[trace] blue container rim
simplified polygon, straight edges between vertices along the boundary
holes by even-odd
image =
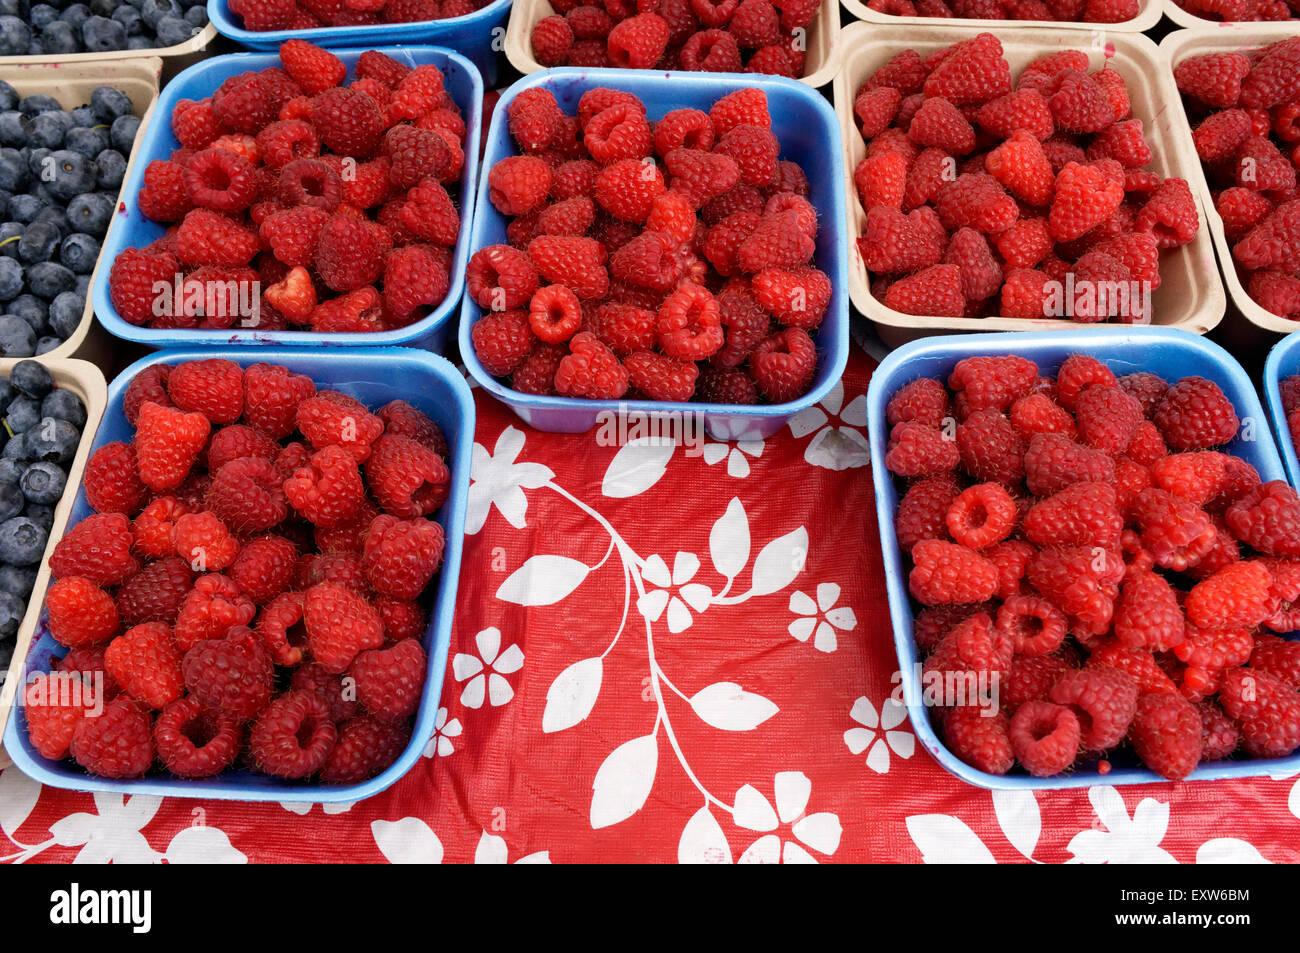
[[[351,48],[330,48],[330,52],[348,61],[371,49],[405,60],[432,54],[465,73],[470,82],[471,101],[466,112],[466,137],[462,182],[466,200],[460,204],[461,223],[449,274],[449,288],[445,299],[426,316],[403,328],[378,332],[335,333],[291,330],[269,331],[158,329],[130,324],[118,314],[109,294],[111,262],[129,246],[127,222],[117,220],[117,210],[104,242],[100,260],[110,263],[95,271],[91,292],[96,318],[115,337],[155,347],[226,346],[273,346],[378,347],[415,343],[435,334],[448,324],[460,303],[473,226],[473,199],[477,188],[484,88],[480,71],[467,57],[452,50],[427,43],[398,46]],[[168,133],[159,117],[170,116],[176,103],[187,96],[191,83],[211,80],[209,74],[221,71],[231,64],[246,64],[246,70],[280,65],[278,53],[263,51],[244,51],[205,58],[181,71],[161,90],[139,150],[123,186],[123,195],[138,196],[149,161],[167,157],[155,148],[159,137]],[[209,96],[221,84],[208,82],[205,88]]]
[[[432,610],[424,639],[428,656],[425,686],[408,746],[390,767],[372,779],[352,785],[302,784],[287,781],[281,786],[240,787],[216,778],[188,780],[166,777],[120,780],[78,775],[74,781],[50,768],[46,759],[32,757],[15,716],[10,718],[4,734],[4,746],[17,768],[36,781],[60,789],[212,799],[296,803],[351,803],[373,796],[391,786],[414,766],[434,730],[445,673],[459,579],[476,414],[473,397],[464,378],[446,358],[417,348],[365,348],[311,355],[311,360],[338,361],[354,367],[368,363],[402,363],[424,370],[446,383],[455,401],[454,412],[462,428],[449,451],[452,476],[446,511],[444,560],[437,577],[436,608],[446,608],[440,619]],[[163,349],[141,358],[122,371],[109,385],[106,414],[118,410],[128,384],[140,371],[155,364],[173,364],[189,360],[224,358],[245,365],[262,362],[290,365],[308,357],[308,352],[291,348],[204,348]],[[431,647],[445,644],[448,650],[435,652]]]
[[[462,362],[477,384],[503,402],[518,408],[602,414],[627,409],[654,414],[691,412],[716,417],[785,418],[821,401],[840,380],[847,364],[849,333],[847,297],[842,298],[844,316],[825,356],[819,355],[818,371],[827,370],[826,379],[800,398],[780,404],[747,405],[641,400],[596,400],[529,394],[504,386],[483,367],[473,348],[470,331],[481,309],[466,292],[463,296],[458,340]],[[586,85],[625,88],[630,84],[685,84],[717,90],[720,84],[725,89],[718,95],[744,88],[780,88],[796,96],[821,116],[836,141],[828,143],[834,183],[843,180],[843,157],[838,141],[838,120],[831,105],[811,86],[783,77],[750,74],[659,71],[637,71],[559,67],[528,74],[503,91],[494,110],[487,140],[489,150],[499,136],[510,103],[522,90],[569,79],[580,80]],[[483,174],[479,179],[471,243],[475,251],[485,246],[481,232],[486,216],[499,214],[490,206],[488,178]],[[847,214],[842,188],[830,189],[831,206],[823,217],[837,223],[844,223]],[[842,247],[835,256],[832,286],[847,296],[847,262]],[[497,156],[489,151],[484,154],[484,167]],[[823,322],[836,320],[829,310]]]
[[[1122,347],[1138,349],[1159,344],[1195,353],[1215,363],[1223,373],[1218,382],[1233,400],[1240,418],[1261,417],[1264,412],[1251,379],[1225,349],[1201,336],[1175,328],[1096,325],[1077,330],[1008,332],[927,337],[910,342],[889,353],[873,373],[867,392],[873,478],[876,492],[876,511],[895,646],[909,719],[922,747],[949,773],[975,786],[989,789],[1056,790],[1105,785],[1172,783],[1144,768],[1115,768],[1105,775],[1082,772],[1042,778],[1019,774],[999,776],[980,771],[957,758],[935,733],[922,700],[920,681],[913,663],[918,661],[912,632],[910,603],[903,558],[894,529],[894,480],[884,463],[887,428],[885,408],[893,391],[909,379],[906,369],[915,357],[950,356],[954,363],[964,357],[997,354],[1018,354],[1032,359],[1037,346],[1047,346],[1059,352],[1088,354],[1105,363]],[[1300,752],[1286,758],[1232,760],[1199,765],[1184,781],[1292,774],[1300,770]],[[1257,468],[1263,481],[1284,479],[1283,465],[1270,435],[1265,433],[1254,441],[1261,458]]]
[[[451,32],[463,27],[477,26],[480,22],[491,19],[504,8],[509,6],[514,0],[493,0],[482,8],[459,17],[413,22],[313,28],[300,30],[251,31],[237,23],[227,0],[207,0],[207,10],[209,21],[220,34],[249,46],[277,46],[290,39],[307,39],[334,49],[336,45],[348,46],[373,40],[389,42],[406,37],[420,37],[437,38],[439,33]]]
[[[1266,406],[1289,481],[1294,486],[1300,486],[1300,459],[1291,436],[1280,392],[1280,384],[1284,376],[1300,374],[1300,330],[1284,337],[1274,344],[1266,358],[1263,381]]]

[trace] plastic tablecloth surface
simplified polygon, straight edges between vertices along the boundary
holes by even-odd
[[[918,747],[902,705],[893,700],[895,660],[879,555],[866,438],[865,391],[874,363],[855,347],[842,386],[763,443],[602,446],[597,434],[559,435],[531,431],[481,391],[460,598],[437,730],[414,769],[386,792],[352,805],[245,803],[79,793],[43,788],[11,766],[0,772],[0,856],[9,861],[452,862],[1131,862],[1294,861],[1300,859],[1300,780],[1291,777],[1050,792],[988,792],[953,779]]]

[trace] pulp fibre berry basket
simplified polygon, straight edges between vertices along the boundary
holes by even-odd
[[[906,705],[914,728],[924,748],[950,773],[972,784],[993,789],[1056,789],[1086,787],[1098,783],[1129,784],[1165,781],[1128,754],[1108,758],[1114,766],[1104,777],[1091,768],[1047,778],[1035,778],[1020,770],[1002,777],[982,772],[955,757],[936,734],[923,703],[917,667],[921,661],[913,637],[913,611],[909,596],[907,561],[898,544],[893,522],[899,494],[884,462],[888,433],[886,409],[889,398],[903,385],[920,377],[946,378],[960,359],[973,356],[1015,354],[1035,361],[1043,373],[1054,374],[1066,357],[1079,352],[1097,358],[1119,376],[1143,370],[1171,379],[1200,375],[1220,385],[1243,421],[1254,420],[1258,425],[1240,433],[1224,450],[1253,464],[1264,481],[1286,479],[1282,464],[1265,422],[1264,413],[1252,382],[1227,351],[1203,337],[1171,328],[1098,326],[1067,331],[942,336],[915,341],[890,353],[874,372],[868,390],[869,429],[879,528],[889,604]],[[1300,771],[1300,751],[1284,759],[1239,758],[1201,765],[1186,779],[1190,781],[1270,775],[1281,776]]]
[[[164,87],[155,107],[157,121],[149,123],[125,180],[121,201],[101,254],[101,264],[92,286],[94,310],[102,324],[113,336],[157,348],[205,345],[368,346],[401,345],[442,351],[450,321],[462,293],[477,176],[483,88],[478,71],[465,57],[448,50],[427,46],[374,48],[409,66],[432,64],[443,70],[446,88],[464,114],[466,125],[465,160],[459,190],[455,195],[461,214],[460,231],[450,271],[450,286],[446,298],[423,318],[404,328],[380,332],[328,333],[296,330],[264,331],[234,327],[222,330],[158,329],[132,325],[120,317],[109,296],[109,277],[113,261],[124,249],[144,247],[163,235],[168,226],[147,220],[136,203],[149,161],[167,158],[179,145],[169,122],[175,106],[182,99],[200,100],[211,95],[226,79],[247,71],[280,66],[277,53],[237,53],[209,58],[183,71]],[[352,70],[365,48],[331,50]]]
[[[573,114],[583,92],[603,86],[632,92],[646,104],[648,117],[654,121],[675,108],[692,107],[706,111],[720,98],[739,89],[759,88],[767,95],[774,132],[781,144],[781,157],[801,164],[810,184],[809,199],[819,215],[815,265],[830,277],[833,290],[828,310],[814,337],[818,358],[817,370],[808,393],[794,401],[769,405],[735,405],[629,400],[594,400],[526,394],[502,385],[478,362],[469,331],[484,312],[469,294],[464,295],[459,333],[460,355],[473,379],[532,427],[549,432],[586,432],[608,413],[627,410],[649,414],[702,413],[709,434],[723,440],[760,440],[778,431],[788,419],[825,396],[841,376],[847,360],[849,329],[845,252],[842,157],[833,112],[822,96],[805,84],[784,78],[738,74],[556,68],[527,75],[506,90],[495,108],[483,158],[484,170],[517,151],[507,127],[508,106],[521,91],[540,86],[552,91],[564,112]],[[479,183],[471,245],[474,250],[505,242],[506,218],[490,203],[487,172]]]
[[[196,30],[188,40],[171,46],[133,51],[129,50],[65,54],[27,55],[0,57],[0,67],[15,65],[38,65],[43,64],[77,66],[84,64],[101,67],[114,67],[122,61],[156,57],[166,59],[169,66],[175,63],[188,64],[201,58],[206,49],[218,35],[216,27],[211,22]]]
[[[907,17],[883,13],[871,9],[860,0],[841,0],[844,9],[856,19],[870,23],[899,25],[904,24],[927,27],[996,29],[1000,37],[1006,24],[1040,30],[1044,28],[1063,29],[1082,29],[1126,33],[1140,33],[1157,25],[1163,11],[1162,0],[1138,0],[1139,8],[1136,17],[1117,23],[1091,23],[1080,21],[1029,20],[1020,21],[989,20],[970,18]]]
[[[800,80],[811,87],[820,87],[831,81],[838,68],[839,49],[838,36],[840,31],[839,12],[835,0],[821,0],[821,4],[815,17],[807,29],[805,74]],[[531,43],[532,30],[539,21],[557,12],[548,0],[516,0],[510,16],[505,39],[505,52],[512,66],[525,75],[544,69],[534,56]]]
[[[408,23],[329,27],[300,30],[252,31],[243,27],[241,19],[230,10],[229,0],[207,0],[208,19],[221,34],[252,50],[273,51],[289,39],[302,39],[324,47],[365,48],[367,44],[398,45],[434,45],[449,48],[465,56],[476,66],[488,86],[496,85],[498,54],[502,47],[512,0],[493,0],[477,11],[460,17]]]
[[[10,662],[4,688],[0,690],[0,738],[10,712],[13,688],[21,682],[24,658],[27,654],[41,615],[44,593],[48,578],[48,558],[56,543],[62,536],[74,504],[75,490],[80,486],[96,430],[103,415],[107,400],[105,379],[97,365],[85,361],[44,355],[36,359],[50,371],[58,387],[69,390],[80,398],[86,410],[87,418],[76,454],[68,468],[67,487],[55,509],[47,545],[26,611],[17,631],[14,653]],[[18,359],[0,359],[0,377],[7,378]]]
[[[1207,178],[1192,143],[1190,123],[1180,95],[1172,82],[1172,69],[1189,57],[1206,53],[1250,50],[1296,35],[1300,28],[1300,23],[1293,21],[1287,23],[1213,24],[1201,29],[1172,31],[1159,45],[1164,61],[1162,72],[1169,77],[1171,89],[1169,102],[1174,105],[1168,111],[1175,125],[1175,133],[1191,152],[1192,166],[1187,177],[1198,197],[1218,256],[1219,268],[1232,306],[1251,324],[1270,332],[1285,334],[1300,329],[1300,321],[1290,320],[1272,314],[1253,300],[1242,283],[1233,261],[1231,245],[1226,236],[1221,218],[1215,209]]]
[[[280,779],[240,769],[206,779],[188,780],[152,773],[141,779],[117,780],[90,776],[71,761],[52,761],[41,756],[31,744],[21,706],[6,728],[3,741],[14,763],[28,776],[53,787],[76,790],[256,801],[350,802],[366,798],[390,786],[416,762],[433,731],[448,654],[461,558],[475,415],[472,397],[464,378],[442,357],[411,348],[356,349],[345,351],[306,351],[299,349],[202,348],[161,351],[135,362],[114,380],[108,391],[107,408],[94,439],[92,451],[112,441],[129,441],[134,434],[123,413],[123,397],[132,378],[146,367],[161,363],[173,366],[194,359],[225,358],[245,367],[258,362],[282,364],[313,379],[318,387],[345,391],[373,409],[396,398],[406,400],[430,416],[441,428],[449,444],[450,496],[434,516],[445,532],[446,547],[433,592],[426,595],[431,613],[422,643],[428,657],[426,679],[410,742],[396,761],[376,778],[353,785],[332,785]],[[51,659],[61,648],[50,635],[43,602],[50,575],[44,565],[32,597],[40,613],[34,643],[23,662],[17,653],[10,679],[50,670]],[[92,512],[79,485],[68,522],[73,526]]]
[[[1289,21],[1218,21],[1202,17],[1183,8],[1174,0],[1163,0],[1163,13],[1180,28],[1187,29],[1238,27],[1249,29],[1265,25],[1286,26]],[[1293,19],[1289,22],[1292,33],[1300,28],[1300,23]]]
[[[1294,486],[1300,486],[1300,459],[1297,455],[1297,449],[1291,435],[1280,392],[1281,383],[1287,378],[1300,373],[1300,330],[1284,337],[1272,347],[1265,363],[1263,380],[1265,402],[1279,450],[1290,482]]]
[[[122,202],[136,156],[141,152],[149,120],[159,96],[159,78],[163,62],[155,57],[105,62],[79,62],[70,56],[67,66],[49,62],[36,63],[0,60],[0,78],[13,86],[20,96],[43,94],[52,96],[68,111],[89,102],[94,89],[105,85],[119,88],[131,101],[134,114],[142,118],[133,145],[122,187],[117,197],[118,204]],[[40,357],[58,359],[70,357],[82,350],[93,325],[93,297],[88,292],[81,322],[67,340]],[[96,272],[105,259],[102,252],[96,266]],[[110,222],[110,234],[114,223]]]
[[[855,93],[868,76],[900,51],[911,48],[924,55],[989,29],[973,30],[859,23],[848,28],[842,37],[841,69],[834,82],[834,100],[844,144],[844,185],[849,209],[850,293],[854,306],[874,324],[887,344],[892,345],[930,334],[960,331],[1064,330],[1080,326],[1070,320],[912,316],[890,309],[871,295],[868,274],[855,245],[866,219],[853,179],[853,170],[866,154],[866,145],[857,126],[853,108]],[[1193,181],[1199,164],[1189,136],[1177,125],[1168,104],[1178,94],[1158,48],[1146,36],[1081,29],[1044,31],[1034,28],[997,26],[996,33],[1014,78],[1034,59],[1063,50],[1077,49],[1086,52],[1094,69],[1109,64],[1120,71],[1127,84],[1135,118],[1143,119],[1144,135],[1153,155],[1149,168],[1164,175]],[[1197,207],[1202,219],[1194,241],[1174,252],[1161,254],[1161,286],[1152,293],[1153,323],[1203,334],[1218,324],[1225,312],[1225,296],[1217,275],[1212,245],[1205,226],[1205,212]]]

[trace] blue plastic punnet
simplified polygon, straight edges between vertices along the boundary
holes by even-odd
[[[149,161],[166,158],[180,146],[168,119],[181,99],[198,100],[211,96],[227,78],[246,72],[280,65],[275,53],[236,53],[205,59],[178,74],[162,91],[129,174],[100,258],[105,265],[96,272],[92,292],[95,313],[106,329],[116,337],[159,348],[210,345],[371,346],[403,345],[441,352],[463,290],[478,167],[483,85],[477,69],[460,54],[431,46],[389,47],[379,50],[408,65],[434,64],[445,73],[445,87],[462,111],[466,124],[465,161],[459,191],[453,194],[461,213],[460,231],[450,270],[450,286],[446,299],[423,318],[406,327],[383,332],[327,333],[293,330],[269,331],[237,326],[224,330],[157,329],[133,325],[122,319],[111,302],[108,285],[112,262],[125,248],[142,248],[165,234],[166,226],[144,218],[136,203]],[[352,70],[364,49],[332,50]]]
[[[1003,777],[982,772],[955,757],[936,734],[923,701],[919,655],[913,637],[913,612],[908,590],[908,565],[893,528],[899,494],[884,462],[889,429],[885,412],[890,397],[903,385],[924,376],[945,380],[960,359],[973,356],[1015,354],[1035,361],[1043,374],[1054,375],[1066,356],[1083,353],[1101,361],[1118,376],[1139,371],[1153,372],[1171,381],[1188,376],[1202,376],[1220,385],[1245,425],[1224,451],[1252,463],[1264,481],[1285,479],[1281,459],[1265,424],[1264,412],[1251,380],[1228,352],[1203,337],[1173,328],[1090,326],[1079,330],[938,336],[914,341],[890,353],[874,372],[868,390],[868,417],[879,529],[889,603],[904,698],[914,730],[922,746],[948,771],[971,784],[993,789],[1057,789],[1164,781],[1132,756],[1117,755],[1109,759],[1113,768],[1104,776],[1086,766],[1054,777],[1034,778],[1018,768]],[[1243,755],[1198,767],[1187,781],[1269,775],[1284,776],[1300,771],[1300,752],[1283,759],[1253,759]]]
[[[228,0],[207,0],[207,10],[210,21],[219,33],[252,50],[273,51],[289,39],[302,39],[324,47],[366,48],[375,45],[433,44],[455,50],[474,63],[489,86],[496,84],[499,53],[504,47],[505,25],[510,13],[512,0],[494,0],[475,12],[460,17],[420,22],[319,28],[302,30],[254,31],[245,29],[240,18],[232,13]]]
[[[1300,486],[1300,461],[1289,428],[1280,393],[1281,382],[1290,376],[1300,374],[1300,331],[1285,336],[1273,346],[1265,363],[1264,376],[1264,394],[1267,408],[1288,478],[1293,486]]]
[[[725,440],[758,440],[776,433],[793,415],[822,399],[840,378],[846,364],[849,342],[846,217],[838,120],[826,100],[808,85],[783,78],[753,75],[559,68],[529,74],[504,91],[494,111],[483,158],[483,169],[490,170],[498,160],[518,153],[506,123],[508,106],[521,91],[540,86],[553,92],[562,110],[572,116],[583,93],[599,86],[632,92],[642,100],[652,121],[677,108],[692,107],[706,111],[720,98],[739,89],[759,88],[767,95],[773,130],[781,144],[781,157],[801,165],[810,185],[809,199],[819,214],[815,265],[830,277],[833,290],[827,313],[814,335],[818,356],[817,370],[809,392],[799,399],[781,404],[748,406],[676,402],[592,400],[525,394],[500,383],[479,363],[470,338],[470,328],[484,313],[468,294],[464,295],[459,336],[461,358],[475,380],[537,430],[556,432],[586,432],[607,414],[625,409],[647,414],[692,412],[703,414],[708,433]],[[490,203],[486,171],[479,182],[471,249],[505,243],[506,218]]]
[[[92,451],[112,441],[129,441],[135,434],[123,411],[124,394],[132,378],[147,366],[221,357],[245,366],[260,362],[282,364],[313,379],[319,389],[333,389],[352,395],[373,410],[394,399],[406,400],[437,422],[448,442],[451,477],[449,497],[433,517],[443,527],[446,541],[443,563],[425,598],[430,618],[422,642],[428,657],[427,676],[410,743],[395,763],[377,777],[359,784],[337,785],[280,779],[236,769],[208,779],[184,780],[155,770],[142,779],[119,780],[91,777],[72,761],[47,760],[31,746],[23,707],[16,707],[5,731],[4,744],[16,766],[30,777],[48,786],[76,790],[256,801],[307,802],[353,802],[387,789],[416,763],[433,732],[447,660],[460,568],[475,418],[474,402],[464,377],[444,358],[415,348],[316,350],[280,348],[204,348],[155,352],[128,367],[109,386],[107,408],[94,438]],[[65,653],[49,634],[48,617],[43,610],[21,676],[49,671],[52,659]],[[92,513],[83,488],[79,487],[68,524],[69,528]]]

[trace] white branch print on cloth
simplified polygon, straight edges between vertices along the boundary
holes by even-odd
[[[812,635],[814,648],[827,653],[835,651],[838,646],[837,630],[850,631],[857,627],[856,615],[850,606],[834,607],[841,594],[840,585],[833,583],[822,583],[817,586],[815,599],[802,591],[796,591],[790,596],[789,609],[799,617],[790,623],[788,630],[795,639],[805,643]]]
[[[793,437],[800,438],[816,431],[804,452],[804,460],[811,465],[835,471],[839,471],[866,466],[870,459],[870,447],[863,429],[867,426],[867,406],[865,394],[859,394],[845,406],[843,382],[839,381],[821,402],[798,413],[788,423]]]
[[[500,651],[501,633],[496,627],[490,627],[479,632],[474,638],[479,656],[457,652],[452,661],[453,675],[457,681],[466,682],[460,700],[468,708],[477,709],[483,706],[485,699],[493,706],[505,706],[514,696],[514,690],[505,677],[518,671],[523,667],[524,655],[516,644]]]
[[[867,697],[862,696],[855,701],[850,711],[850,718],[860,725],[844,731],[844,742],[854,756],[867,752],[866,765],[877,773],[882,774],[889,772],[891,761],[891,751],[899,757],[906,759],[913,755],[915,748],[915,737],[910,731],[898,729],[907,717],[906,707],[888,696],[884,701],[879,712]]]
[[[596,522],[611,540],[605,559],[593,567],[559,554],[534,555],[497,589],[497,599],[525,606],[550,605],[563,601],[615,553],[625,582],[622,619],[602,651],[574,661],[556,677],[547,692],[541,727],[548,733],[569,730],[587,719],[597,702],[604,678],[605,659],[627,631],[629,619],[639,617],[645,628],[645,652],[655,713],[640,736],[628,738],[608,753],[593,779],[589,822],[596,829],[619,823],[641,811],[655,784],[663,741],[704,800],[704,814],[693,820],[703,856],[731,859],[724,835],[719,844],[710,807],[730,816],[734,808],[711,792],[695,773],[678,741],[665,698],[674,694],[706,725],[721,731],[752,731],[779,712],[773,701],[728,680],[684,692],[662,668],[656,654],[656,626],[663,626],[671,636],[685,632],[701,614],[787,589],[804,569],[810,539],[802,526],[763,544],[754,557],[749,518],[741,501],[734,497],[710,529],[708,559],[722,584],[710,585],[700,554],[680,550],[667,559],[661,554],[639,555],[604,516],[551,480],[535,487],[520,479],[502,477],[495,467],[528,468],[529,464],[516,462],[524,437],[502,435],[492,456],[476,445],[474,458],[485,460],[481,471],[495,481],[478,496],[499,506],[499,487],[506,486],[507,505],[523,526],[527,506],[513,495],[521,486],[553,492]],[[603,496],[626,499],[646,491],[661,478],[673,449],[646,443],[624,446],[614,456],[601,483]],[[467,683],[461,698],[469,708],[481,706],[485,675],[487,697],[492,700],[492,671],[502,673],[501,663],[481,644],[482,663],[473,655],[457,655],[452,664],[455,678]],[[817,602],[807,600],[823,624],[846,631],[857,625],[850,609],[833,609],[840,588],[819,586]],[[823,853],[827,839],[815,833],[805,842]],[[806,855],[797,832],[789,856]],[[502,680],[501,698],[510,687]]]

